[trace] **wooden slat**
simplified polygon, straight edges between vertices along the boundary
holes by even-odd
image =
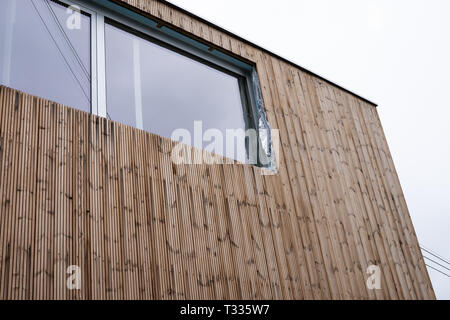
[[[277,175],[264,176],[261,169],[241,164],[219,164],[175,165],[171,160],[172,141],[152,134],[0,86],[0,299],[435,299],[434,294],[408,210],[376,109],[365,101],[229,35],[155,0],[121,0],[159,19],[165,26],[173,27],[210,45],[255,63],[269,123],[280,132],[280,165]],[[82,271],[81,290],[68,290],[66,286],[68,265],[78,265]],[[381,267],[381,290],[368,290],[366,269],[370,264]],[[203,152],[186,146],[191,155]]]

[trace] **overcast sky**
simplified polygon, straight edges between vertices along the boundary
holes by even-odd
[[[445,257],[450,258],[450,186],[450,1],[446,0],[263,0],[170,0],[174,3],[253,42],[333,81],[379,104],[378,110],[396,166],[420,243]],[[450,299],[450,278],[429,270],[437,297],[441,299]]]

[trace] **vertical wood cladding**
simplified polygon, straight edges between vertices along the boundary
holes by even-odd
[[[433,291],[376,108],[367,102],[312,75],[156,1],[122,1],[235,54],[256,63],[269,123],[280,131],[280,166],[278,176],[261,176],[261,169],[246,165],[174,165],[170,159],[173,142],[155,135],[0,86],[0,299],[435,299]],[[71,265],[79,265],[82,273],[81,290],[68,290],[66,269]],[[381,267],[381,290],[368,290],[366,269],[370,264]]]

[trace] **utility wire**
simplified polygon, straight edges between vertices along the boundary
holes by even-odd
[[[426,252],[437,258],[441,261],[450,265],[450,263],[448,260],[441,256],[437,253],[430,249],[425,248],[422,244],[419,244],[421,249]],[[450,271],[450,268],[447,267],[428,257],[424,255],[423,256],[424,258],[436,264],[445,269]],[[429,268],[434,270],[450,278],[450,275],[430,265],[425,262],[425,265]]]
[[[450,259],[444,257],[435,251],[428,247],[422,244],[419,244],[421,248],[422,249],[427,250],[429,251],[437,257],[446,262],[450,264]]]
[[[426,266],[444,275],[450,278],[450,275],[447,274],[431,266],[427,264],[425,264]]]
[[[48,34],[49,34],[56,46],[61,55],[70,71],[79,85],[84,95],[89,102],[91,101],[89,97],[84,90],[84,89],[78,78],[76,76],[69,63],[66,58],[62,52],[55,39],[51,33],[48,27],[36,6],[34,2],[34,0],[31,1],[31,2],[35,10],[39,16]]]
[[[90,75],[82,60],[78,54],[71,41],[60,22],[56,14],[48,0],[45,1],[50,12],[60,31],[63,36],[63,37],[69,46],[77,61],[89,81],[90,79]]]
[[[45,0],[48,8],[52,16],[63,36],[69,46],[77,61],[80,66],[88,79],[90,80],[90,75],[87,69],[82,60],[78,54],[71,41],[60,22],[55,12],[52,7],[52,6],[49,2],[49,0]]]
[[[450,262],[446,259],[445,259],[441,256],[436,253],[432,253],[434,252],[430,249],[425,249],[423,245],[420,245],[421,249],[437,258],[446,263],[450,265]]]
[[[425,246],[422,244],[420,244],[421,249],[428,251],[441,260],[446,262],[446,263],[450,264],[450,259],[444,257],[431,249],[426,246]]]
[[[436,264],[449,271],[450,271],[450,268],[448,268],[445,266],[425,256],[424,257],[424,258]]]

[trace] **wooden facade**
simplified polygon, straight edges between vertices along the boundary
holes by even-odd
[[[271,176],[261,175],[261,169],[247,165],[174,165],[170,158],[173,144],[170,140],[5,87],[0,88],[0,299],[435,299],[434,294],[409,213],[375,106],[368,102],[320,78],[162,2],[151,0],[116,0],[212,45],[256,64],[269,123],[280,131],[279,174]],[[75,264],[81,268],[81,290],[67,290],[67,267]],[[370,290],[366,284],[370,264],[381,267],[381,290]]]

